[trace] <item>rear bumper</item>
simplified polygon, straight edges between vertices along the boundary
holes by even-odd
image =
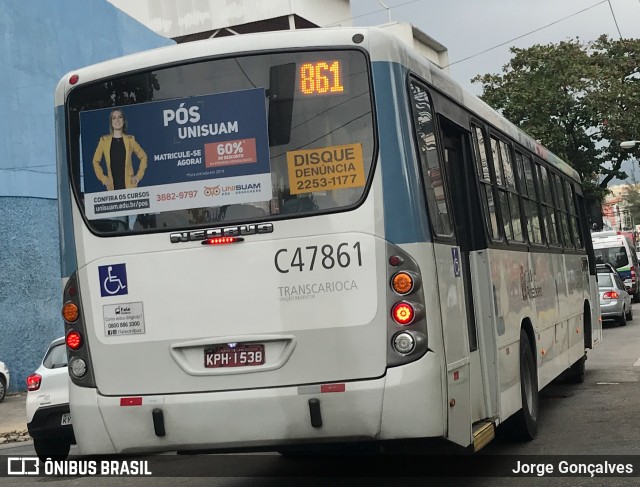
[[[603,319],[612,319],[621,317],[623,312],[623,308],[624,304],[622,300],[613,300],[615,301],[603,302],[601,300],[600,305],[601,315]]]
[[[61,422],[63,414],[69,413],[70,409],[68,404],[49,407],[39,408],[34,414],[31,422],[27,423],[28,432],[32,438],[37,439],[62,438],[67,439],[73,444],[75,444],[75,439],[72,425],[61,426]]]
[[[439,368],[425,367],[424,361],[436,362],[434,355],[406,366],[390,369],[385,377],[369,380],[346,382],[343,392],[322,392],[320,385],[221,392],[142,396],[140,405],[121,405],[121,397],[104,397],[97,390],[70,385],[71,408],[75,429],[82,432],[77,439],[81,454],[139,453],[186,450],[246,448],[261,449],[299,443],[317,443],[409,437],[441,437],[444,433],[443,409],[440,383],[429,386],[428,374],[441,379],[428,370],[439,372]],[[162,410],[165,436],[157,436],[153,418],[153,410]],[[318,401],[322,424],[313,421],[310,400]],[[124,399],[123,404],[140,402]]]

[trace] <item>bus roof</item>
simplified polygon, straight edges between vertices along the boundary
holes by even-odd
[[[406,66],[442,92],[480,118],[487,121],[569,177],[579,182],[579,174],[566,163],[476,96],[463,90],[461,86],[436,65],[385,29],[374,27],[351,28],[337,27],[254,33],[184,43],[151,50],[125,56],[76,70],[65,75],[58,84],[55,97],[55,106],[62,106],[69,92],[75,86],[68,82],[72,74],[78,75],[82,84],[125,73],[223,55],[253,53],[292,48],[361,47],[368,51],[372,61],[396,62]],[[357,44],[353,39],[356,34],[363,34],[364,40]]]

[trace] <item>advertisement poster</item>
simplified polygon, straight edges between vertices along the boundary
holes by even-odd
[[[246,90],[88,111],[80,113],[86,218],[94,219],[186,209],[268,201],[272,194],[264,88]]]

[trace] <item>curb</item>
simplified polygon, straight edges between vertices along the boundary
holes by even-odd
[[[13,431],[4,433],[0,433],[0,445],[3,445],[11,443],[17,443],[32,440],[27,430],[17,430]]]

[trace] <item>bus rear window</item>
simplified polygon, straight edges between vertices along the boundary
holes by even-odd
[[[110,78],[72,90],[67,101],[70,165],[74,193],[91,231],[100,235],[144,232],[276,219],[353,208],[363,199],[374,155],[374,129],[367,60],[360,50],[337,50],[268,54],[209,60]]]

